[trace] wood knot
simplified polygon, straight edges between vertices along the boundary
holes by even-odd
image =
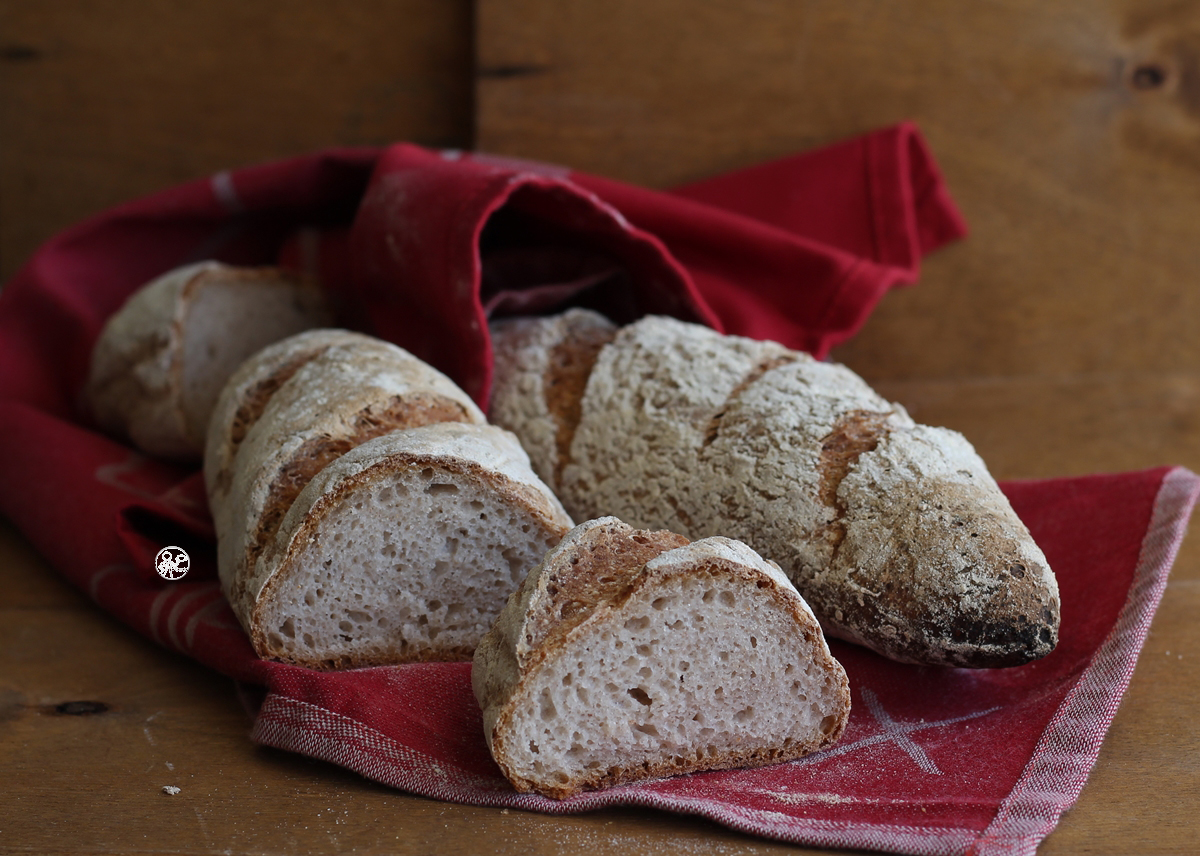
[[[72,701],[60,703],[54,707],[54,712],[60,715],[79,716],[98,714],[109,711],[109,706],[103,702],[95,701],[85,701]]]
[[[1166,68],[1159,63],[1147,62],[1134,66],[1129,77],[1129,84],[1134,90],[1146,91],[1160,89],[1166,85],[1169,76]]]

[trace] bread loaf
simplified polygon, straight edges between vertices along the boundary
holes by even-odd
[[[484,416],[466,394],[441,373],[395,345],[368,336],[342,331],[314,331],[279,343],[254,356],[230,379],[213,414],[205,472],[209,501],[218,538],[218,569],[227,596],[234,605],[248,598],[245,586],[269,572],[266,566],[258,567],[264,550],[272,543],[280,522],[309,480],[340,456],[369,439],[397,430],[442,422],[485,423]]]
[[[490,750],[516,789],[563,799],[581,790],[692,771],[767,764],[797,758],[836,742],[845,727],[851,705],[846,673],[830,654],[814,616],[781,571],[740,542],[715,537],[692,543],[670,532],[636,531],[612,517],[589,521],[573,529],[526,578],[475,652],[472,678]]]
[[[956,432],[916,424],[900,406],[886,401],[849,370],[769,342],[722,335],[701,326],[650,316],[619,330],[572,309],[568,318],[506,321],[493,325],[496,361],[491,412],[495,422],[515,432],[535,455],[534,464],[577,520],[611,514],[639,527],[669,529],[696,538],[719,534],[739,539],[782,566],[832,636],[862,644],[903,662],[976,667],[1014,666],[1049,654],[1057,642],[1060,609],[1056,582],[1045,558],[968,442]],[[553,384],[565,366],[586,364],[586,383]],[[591,342],[576,345],[572,331],[588,328]],[[566,403],[562,393],[582,389],[578,400]],[[612,336],[593,359],[594,341]]]
[[[277,269],[235,267],[209,261],[174,269],[141,288],[107,322],[94,348],[85,398],[94,418],[102,428],[128,440],[150,455],[183,460],[198,460],[204,452],[206,428],[213,406],[225,382],[242,361],[266,345],[306,329],[329,323],[319,287]]]
[[[343,668],[417,661],[467,659],[526,573],[572,525],[560,504],[531,470],[515,436],[492,426],[463,423],[439,423],[386,434],[357,445],[318,472],[293,501],[255,564],[240,570],[247,577],[234,581],[232,605],[249,633],[257,655],[314,668]]]

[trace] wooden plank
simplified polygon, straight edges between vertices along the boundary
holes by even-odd
[[[1200,164],[1200,92],[1193,70],[1200,50],[1200,5],[1136,0],[971,3],[874,0],[659,2],[558,3],[553,0],[479,0],[478,145],[480,149],[553,161],[660,188],[781,156],[910,118],[923,128],[974,231],[969,240],[929,258],[919,287],[889,296],[859,336],[838,355],[867,374],[889,379],[1184,369],[1200,365],[1200,290],[1189,285],[1200,266],[1200,197],[1195,191]]]
[[[85,216],[128,199],[225,168],[341,145],[380,145],[400,140],[459,147],[469,145],[471,132],[471,3],[467,0],[296,0],[286,3],[246,3],[235,0],[126,2],[122,0],[0,0],[0,280],[7,279],[42,240]]]

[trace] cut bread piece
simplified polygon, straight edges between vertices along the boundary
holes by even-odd
[[[573,525],[551,492],[529,468],[528,459],[514,436],[494,426],[444,423],[391,433],[363,443],[335,460],[308,483],[292,505],[233,606],[247,630],[258,655],[315,668],[342,668],[419,661],[467,659],[528,571]]]
[[[310,479],[337,458],[369,439],[398,430],[443,422],[485,423],[483,413],[459,387],[437,370],[395,345],[371,337],[354,335],[350,340],[328,345],[297,368],[271,394],[233,453],[220,449],[233,446],[237,431],[231,430],[224,445],[216,438],[216,462],[205,471],[213,476],[208,487],[218,541],[218,567],[226,595],[233,602],[245,595],[238,587],[253,576],[262,551],[271,543],[281,520]],[[222,462],[233,459],[232,468],[221,470]],[[264,353],[263,362],[273,362],[273,353]],[[232,481],[222,478],[223,472],[231,473]],[[251,367],[242,376],[255,375]]]
[[[207,423],[222,387],[241,362],[264,346],[304,330],[329,324],[329,315],[318,285],[276,268],[245,268],[207,261],[174,269],[142,287],[108,320],[93,350],[86,401],[99,426],[128,440],[150,455],[181,460],[198,460],[204,452]]]
[[[1044,556],[971,445],[955,431],[916,424],[900,405],[886,401],[850,370],[774,343],[732,336],[669,318],[649,316],[619,330],[594,359],[575,408],[550,401],[544,378],[551,362],[544,351],[565,322],[555,317],[494,325],[493,336],[496,356],[491,410],[494,422],[534,441],[528,445],[535,464],[576,520],[611,514],[639,527],[678,531],[694,539],[717,534],[739,539],[778,562],[821,620],[824,631],[903,662],[983,668],[1019,665],[1049,654],[1057,644],[1060,615],[1057,582]],[[544,439],[552,434],[570,439],[553,447]],[[508,400],[542,395],[541,404]]]
[[[717,536],[692,543],[673,533],[638,531],[609,516],[573,528],[530,574],[476,650],[472,676],[489,746],[500,768],[517,789],[563,799],[583,790],[681,773],[774,763],[798,758],[836,743],[849,720],[850,696],[846,673],[829,651],[815,617],[780,569],[740,542]]]
[[[224,506],[233,481],[234,462],[244,439],[260,418],[271,398],[300,368],[334,346],[359,344],[368,348],[379,348],[379,341],[371,337],[347,330],[322,328],[304,332],[268,346],[244,361],[228,380],[219,396],[210,418],[204,457],[204,473],[210,508],[214,510]]]

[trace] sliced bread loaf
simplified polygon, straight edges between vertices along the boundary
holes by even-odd
[[[573,525],[556,499],[530,469],[528,458],[513,435],[493,426],[443,422],[388,434],[361,443],[321,469],[295,498],[256,563],[239,569],[231,601],[260,656],[317,668],[342,668],[415,661],[467,659],[526,573]]]
[[[547,456],[536,468],[552,475],[551,485],[576,520],[610,513],[640,527],[670,529],[694,538],[723,534],[743,541],[781,565],[818,615],[826,632],[902,661],[975,667],[1015,666],[1048,654],[1057,642],[1059,615],[1058,586],[1045,558],[968,442],[954,431],[915,424],[902,407],[886,401],[850,370],[774,344],[719,334],[707,328],[662,317],[648,317],[620,330],[596,357],[575,410],[549,402],[544,378],[553,360],[524,353],[525,348],[544,348],[543,339],[526,327],[496,325],[493,420],[520,435],[547,436],[531,405],[508,401],[543,392],[544,420],[570,439],[549,457],[544,440],[531,443],[531,453]],[[553,332],[564,328],[560,320],[531,320]]]
[[[321,348],[277,385],[269,379],[265,386],[271,393],[263,405],[256,397],[264,385],[252,382],[260,373],[251,365],[241,371],[219,413],[235,415],[213,428],[213,464],[205,467],[218,540],[218,569],[231,603],[246,596],[239,586],[266,569],[254,570],[264,550],[271,544],[281,520],[309,481],[335,459],[369,439],[403,429],[444,422],[484,423],[486,418],[466,394],[444,375],[395,345],[367,336],[344,334],[349,337]],[[260,355],[265,378],[273,377],[272,364],[285,374],[292,364],[285,358],[292,346],[282,342],[279,347]],[[250,414],[259,413],[237,443],[239,397]],[[306,352],[305,341],[296,350]]]
[[[519,791],[564,798],[581,790],[694,771],[766,764],[794,759],[833,744],[844,731],[851,699],[845,672],[829,652],[816,619],[781,570],[738,541],[716,537],[692,543],[673,533],[638,531],[611,517],[588,521],[572,530],[525,579],[475,653],[472,677],[490,750],[503,772]]]
[[[244,268],[208,261],[174,269],[142,287],[109,319],[95,344],[85,396],[92,414],[102,428],[126,438],[150,455],[185,460],[199,459],[204,451],[207,422],[224,383],[244,359],[268,344],[309,328],[328,324],[329,318],[319,286],[275,268]]]

